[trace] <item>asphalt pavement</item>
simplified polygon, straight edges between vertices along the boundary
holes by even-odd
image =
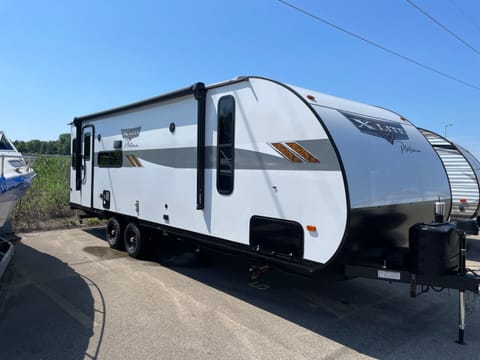
[[[277,271],[270,272],[255,280],[249,279],[248,269],[252,262],[243,257],[213,252],[201,257],[175,241],[160,237],[147,260],[135,260],[120,251],[110,249],[104,239],[104,228],[91,228],[20,234],[13,259],[0,283],[0,359],[229,359],[289,359],[480,359],[480,301],[478,296],[468,295],[466,345],[457,345],[458,291],[444,291],[438,293],[431,291],[416,298],[409,298],[409,285],[362,279],[337,282],[325,282]],[[470,239],[468,246],[469,267],[480,270],[480,239]]]

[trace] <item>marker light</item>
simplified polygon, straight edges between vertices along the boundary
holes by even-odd
[[[312,225],[306,225],[306,227],[307,231],[312,232],[318,231],[317,230],[316,226]]]
[[[315,97],[312,95],[308,95],[306,96],[307,98],[308,99],[312,101],[315,101]]]
[[[467,203],[467,199],[463,198],[461,198],[460,201],[460,203],[464,204]]]

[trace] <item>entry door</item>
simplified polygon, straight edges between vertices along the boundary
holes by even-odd
[[[87,207],[93,207],[93,159],[94,153],[93,142],[94,130],[93,126],[87,126],[82,129],[82,155],[81,157],[82,161],[81,172],[82,170],[81,193],[81,205]]]

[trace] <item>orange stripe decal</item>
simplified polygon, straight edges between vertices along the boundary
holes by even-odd
[[[278,143],[272,143],[271,145],[280,153],[289,160],[297,163],[302,162],[301,159],[300,159],[283,145],[284,144]]]
[[[129,162],[132,167],[142,167],[142,165],[139,159],[134,155],[128,154],[130,155],[126,155],[127,158]]]
[[[134,155],[132,155],[134,161],[136,166],[138,167],[142,167],[142,165],[138,157]]]
[[[286,144],[299,155],[303,158],[308,162],[313,163],[319,163],[320,161],[314,156],[300,145],[294,142],[290,142]]]
[[[135,163],[133,161],[131,157],[131,155],[126,155],[127,159],[132,167],[135,167]]]

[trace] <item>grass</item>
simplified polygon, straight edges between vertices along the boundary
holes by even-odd
[[[58,156],[38,156],[33,163],[33,168],[37,175],[27,193],[20,199],[12,216],[12,221],[15,231],[22,232],[70,227],[78,225],[78,211],[70,209],[69,204],[70,180],[69,181],[70,165],[70,157]]]

